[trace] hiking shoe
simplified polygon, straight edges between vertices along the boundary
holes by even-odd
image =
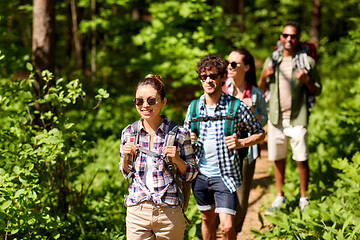
[[[305,211],[306,206],[309,204],[309,200],[308,202],[309,198],[307,197],[301,197],[299,201],[299,204],[301,211]]]
[[[275,210],[276,210],[282,205],[287,202],[287,200],[284,196],[278,195],[275,199],[271,205],[271,208],[268,208],[266,212],[265,211],[265,215],[272,215]]]

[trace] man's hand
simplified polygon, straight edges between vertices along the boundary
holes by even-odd
[[[262,71],[262,75],[265,79],[266,78],[272,75],[273,73],[274,75],[274,67],[272,65],[268,65],[270,66],[264,67],[263,73]]]
[[[305,84],[307,84],[310,79],[309,79],[308,75],[308,71],[306,70],[302,70],[298,69],[295,76],[296,76],[297,79],[301,82]]]
[[[195,133],[190,131],[191,144],[193,145],[195,142],[196,138],[196,134]]]
[[[237,138],[237,134],[235,132],[234,134],[230,136],[226,136],[225,138],[225,142],[229,150],[230,149],[237,149],[242,147],[241,141],[242,140]]]

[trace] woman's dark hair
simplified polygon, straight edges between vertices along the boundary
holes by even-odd
[[[162,78],[160,75],[148,74],[145,78],[141,79],[137,85],[136,90],[141,86],[149,85],[153,87],[160,95],[162,100],[165,98],[165,92],[166,94],[164,82],[163,84],[162,79]]]
[[[249,65],[250,67],[248,71],[246,71],[245,76],[245,81],[252,85],[257,87],[256,70],[253,56],[252,55],[248,50],[244,48],[239,48],[241,49],[235,49],[231,52],[235,52],[243,56],[243,62],[245,65]]]
[[[200,61],[197,65],[197,71],[198,75],[207,70],[209,70],[216,69],[217,73],[221,75],[224,75],[226,72],[226,67],[227,67],[225,62],[220,56],[213,54],[208,54],[204,56],[203,56]]]

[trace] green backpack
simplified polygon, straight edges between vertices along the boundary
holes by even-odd
[[[224,136],[231,136],[234,132],[234,122],[237,111],[241,104],[240,100],[232,96],[229,103],[227,115],[223,116],[214,116],[200,117],[199,114],[199,106],[198,108],[199,99],[193,100],[190,104],[190,125],[191,131],[195,133],[198,137],[198,131],[200,127],[200,122],[207,121],[218,121],[225,120],[224,129]],[[241,160],[248,155],[248,147],[238,149],[238,153]],[[245,130],[241,130],[240,134],[240,138],[245,138],[249,136]]]

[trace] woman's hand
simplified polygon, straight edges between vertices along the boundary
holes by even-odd
[[[125,143],[122,148],[123,148],[123,154],[125,158],[125,155],[127,159],[131,156],[136,155],[138,147],[139,146],[137,146],[130,142],[126,143]]]
[[[163,154],[170,158],[171,158],[172,162],[176,165],[178,169],[183,176],[186,176],[186,167],[187,169],[185,162],[181,158],[178,153],[177,148],[176,146],[167,146],[163,148]]]
[[[169,156],[167,157],[176,158],[180,158],[180,156],[178,154],[176,146],[167,146],[163,148],[163,154]]]
[[[245,103],[245,104],[251,108],[253,107],[253,103],[251,99],[252,98],[245,98],[241,100]]]

